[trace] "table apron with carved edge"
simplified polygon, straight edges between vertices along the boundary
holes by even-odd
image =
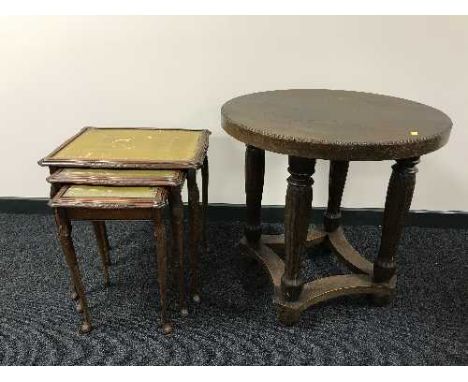
[[[291,325],[298,321],[302,312],[310,306],[340,296],[358,294],[368,294],[377,305],[389,303],[394,295],[396,283],[395,257],[405,219],[411,204],[415,183],[416,167],[420,155],[436,150],[447,142],[451,125],[450,119],[439,111],[420,104],[391,97],[363,93],[321,90],[291,90],[256,93],[239,97],[227,102],[222,109],[223,129],[236,139],[246,143],[245,164],[246,222],[240,246],[242,252],[258,260],[268,272],[274,288],[273,302],[278,306],[278,318],[284,324]],[[299,105],[302,99],[309,98],[319,103],[321,95],[325,101],[323,109],[334,102],[339,106],[348,100],[351,106],[346,112],[354,118],[354,110],[367,103],[372,114],[374,107],[399,107],[407,101],[410,116],[416,113],[429,114],[440,126],[440,131],[425,139],[404,141],[398,145],[382,145],[378,142],[372,147],[368,144],[341,146],[333,140],[311,144],[297,141],[291,136],[285,138],[280,135],[284,125],[290,125],[290,119],[303,105],[305,112],[304,123],[296,134],[301,135],[314,119],[313,110],[324,110],[312,102]],[[341,202],[350,160],[380,160],[395,159],[388,187],[384,212],[380,248],[374,263],[361,256],[346,239],[341,224]],[[289,161],[284,222],[284,235],[262,235],[261,222],[261,207],[265,168],[265,150],[286,154]],[[306,282],[301,274],[302,258],[306,249],[319,245],[327,246],[353,273],[330,276]],[[330,160],[328,204],[323,221],[323,229],[308,231],[311,219],[313,194],[312,189],[316,159]],[[278,123],[274,118],[281,118],[283,109],[285,118]],[[335,117],[334,110],[330,110],[331,120]],[[275,126],[269,132],[269,123]],[[407,153],[416,155],[405,157]]]

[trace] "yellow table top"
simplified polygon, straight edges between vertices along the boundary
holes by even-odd
[[[176,164],[172,166],[162,166],[162,168],[186,168],[200,166],[208,145],[208,138],[209,132],[205,130],[122,128],[95,128],[91,127],[85,129],[54,152],[42,160],[41,164],[48,165],[73,163],[73,166],[88,165],[92,167],[93,163],[100,162],[99,167],[112,167],[116,163],[130,168],[132,163],[136,169],[139,164],[155,165],[151,168],[158,168],[157,164]]]
[[[130,170],[108,169],[89,169],[69,168],[65,168],[61,171],[61,175],[65,176],[74,177],[87,177],[91,176],[108,177],[131,178],[167,178],[176,177],[180,172],[176,170]]]
[[[112,209],[119,208],[160,208],[167,204],[167,190],[161,187],[148,187],[138,186],[134,187],[106,186],[72,185],[72,186],[63,186],[48,204],[53,207],[75,207]]]
[[[156,191],[154,187],[124,187],[102,186],[73,185],[69,187],[62,196],[66,198],[80,198],[78,199],[89,198],[122,198],[155,199]]]

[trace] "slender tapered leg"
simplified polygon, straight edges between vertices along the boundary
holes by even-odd
[[[188,312],[185,292],[184,269],[184,255],[183,244],[184,236],[183,213],[183,205],[181,195],[181,187],[171,187],[169,190],[169,200],[171,212],[172,250],[173,254],[172,255],[174,260],[177,260],[177,275],[179,295],[179,307],[182,316],[187,316]]]
[[[289,166],[288,170],[291,175],[288,178],[285,212],[285,269],[281,281],[281,285],[283,297],[286,301],[296,301],[302,291],[304,281],[301,276],[301,256],[305,246],[310,218],[311,213],[312,195],[312,186],[313,182],[311,177],[315,169],[315,159],[311,159],[289,156]]]
[[[90,332],[92,328],[90,316],[84,289],[73,243],[71,235],[71,224],[64,209],[56,208],[55,213],[56,222],[58,231],[58,235],[65,257],[71,276],[72,282],[77,293],[81,304],[83,317],[83,321],[80,327],[80,333],[86,333]]]
[[[201,222],[201,211],[199,198],[199,191],[196,179],[196,169],[189,169],[187,173],[188,192],[189,210],[189,216],[190,260],[190,293],[191,297],[194,302],[200,302],[199,284],[198,275],[199,249],[200,228]]]
[[[329,191],[328,204],[324,219],[324,227],[326,232],[333,232],[341,225],[341,205],[342,197],[347,175],[349,165],[348,161],[330,161],[329,184]]]
[[[246,203],[246,223],[244,227],[245,236],[249,244],[254,247],[258,246],[262,231],[261,228],[261,205],[264,181],[265,163],[265,154],[264,150],[246,144],[245,161],[245,181]]]
[[[60,185],[56,183],[51,183],[50,188],[50,199],[52,199],[60,189]],[[79,298],[78,294],[75,289],[73,283],[70,283],[70,296],[72,300],[77,301]],[[57,167],[51,166],[50,165],[49,170],[50,175],[54,174],[58,169]],[[81,308],[80,304],[79,303],[78,308],[79,312]]]
[[[109,286],[109,281],[108,260],[109,256],[108,255],[108,249],[105,243],[104,234],[102,227],[101,221],[94,221],[92,222],[98,246],[99,253],[101,260],[102,267],[104,275],[104,284],[106,287]]]
[[[414,190],[417,170],[416,166],[419,162],[419,158],[399,159],[392,167],[392,172],[388,186],[383,220],[381,244],[378,255],[375,261],[374,266],[373,280],[378,283],[387,282],[394,276],[396,270],[395,261],[395,257],[402,232],[404,222],[410,207]],[[393,296],[373,296],[374,302],[380,305],[390,302]]]
[[[107,265],[110,265],[111,264],[110,255],[110,246],[108,238],[107,230],[106,226],[105,221],[99,221],[100,227],[100,231],[101,229],[104,244],[106,251],[106,259]]]
[[[207,220],[208,198],[209,172],[208,157],[206,154],[201,171],[202,179],[202,200],[203,216],[202,235],[202,239],[203,249],[205,256],[208,251],[207,236]]]
[[[158,275],[160,294],[161,314],[161,323],[163,334],[170,334],[173,329],[172,325],[168,319],[167,314],[167,252],[166,231],[160,208],[156,209],[154,215],[154,235],[156,243],[156,257],[158,269]]]
[[[106,266],[110,265],[109,245],[105,223],[104,221],[92,221],[93,227],[101,258],[105,261]],[[104,268],[104,262],[103,265]]]

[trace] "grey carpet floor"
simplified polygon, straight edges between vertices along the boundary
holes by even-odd
[[[161,335],[157,322],[159,308],[151,224],[146,222],[117,222],[107,223],[112,248],[111,287],[104,289],[93,233],[88,223],[74,223],[74,239],[85,281],[95,331],[88,335],[77,335],[79,318],[68,296],[68,272],[56,238],[52,216],[0,214],[0,364],[9,365],[322,365],[468,365],[467,335],[468,331],[467,317],[468,277],[467,266],[468,244],[468,230],[407,228],[400,244],[398,290],[393,304],[384,308],[373,307],[364,296],[344,297],[313,307],[304,313],[297,326],[287,328],[278,324],[271,302],[271,292],[266,275],[258,267],[239,257],[236,244],[242,233],[242,223],[213,223],[209,225],[210,253],[201,260],[202,304],[190,307],[190,315],[186,318],[175,317],[175,333],[167,338]],[[380,234],[378,226],[344,227],[350,241],[371,260],[378,248]],[[325,253],[310,254],[306,260],[308,277],[346,272],[333,257]],[[269,225],[264,228],[270,233],[281,232],[281,225]]]

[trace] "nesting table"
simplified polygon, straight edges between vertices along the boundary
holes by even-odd
[[[223,129],[234,138],[246,144],[245,163],[245,185],[247,212],[244,237],[239,244],[243,252],[259,260],[269,273],[274,289],[274,302],[278,307],[278,319],[286,325],[294,324],[307,307],[335,297],[354,294],[370,294],[377,305],[389,303],[394,295],[396,280],[395,257],[405,218],[411,203],[419,157],[442,147],[448,140],[452,124],[449,117],[437,109],[404,99],[368,93],[345,91],[298,89],[255,93],[235,98],[224,104],[221,111]],[[341,201],[350,161],[376,161],[395,160],[388,187],[383,219],[380,249],[374,263],[361,256],[346,239],[341,226]],[[284,223],[284,235],[261,235],[261,205],[265,166],[265,150],[288,155],[289,162]],[[304,249],[320,245],[326,246],[351,269],[351,274],[336,275],[305,282],[301,272]],[[317,159],[330,160],[329,197],[322,230],[309,230],[312,199],[312,177]]]
[[[72,275],[72,298],[78,301],[78,311],[85,314],[81,332],[88,332],[92,329],[89,314],[70,235],[71,220],[91,220],[95,231],[104,271],[105,283],[109,283],[108,266],[110,262],[109,247],[104,220],[152,220],[155,224],[155,237],[163,243],[157,243],[161,300],[161,320],[166,334],[173,330],[166,314],[166,263],[165,227],[159,209],[168,203],[171,211],[173,260],[178,259],[178,269],[179,304],[182,316],[188,313],[184,291],[183,212],[181,190],[186,178],[188,184],[190,243],[190,294],[195,303],[200,301],[198,280],[199,242],[202,233],[203,248],[206,252],[206,212],[208,197],[208,159],[207,155],[209,130],[199,130],[143,128],[104,128],[86,127],[65,142],[47,156],[39,161],[40,165],[49,167],[50,175],[47,179],[51,184],[51,206],[55,208],[59,235]],[[202,179],[202,208],[199,202],[199,191],[196,178],[200,168]]]
[[[173,328],[167,314],[167,258],[166,225],[162,215],[162,209],[168,202],[168,193],[166,189],[161,187],[120,187],[71,185],[62,187],[49,203],[54,209],[59,238],[71,276],[72,282],[79,297],[81,307],[82,319],[79,332],[84,334],[91,332],[92,324],[86,296],[71,234],[73,220],[88,220],[95,221],[116,219],[121,220],[148,220],[153,222],[156,247],[156,253],[159,287],[160,291],[161,319],[162,330],[164,334],[170,334]],[[101,255],[106,283],[110,280],[107,269],[106,257]],[[181,221],[178,226],[183,226]]]

